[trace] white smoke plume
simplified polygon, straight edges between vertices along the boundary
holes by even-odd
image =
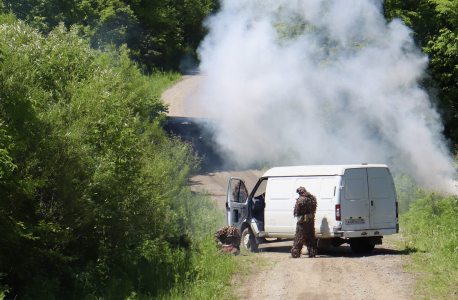
[[[265,163],[270,165],[386,163],[395,171],[411,174],[423,186],[454,191],[455,170],[452,165],[452,158],[445,144],[440,117],[432,105],[428,95],[419,85],[424,75],[428,60],[413,42],[411,30],[396,19],[389,23],[384,19],[382,0],[302,0],[290,1],[268,0],[221,0],[221,11],[207,20],[209,32],[199,48],[201,62],[200,69],[206,75],[199,97],[201,108],[221,120],[217,143],[233,164],[241,167]]]

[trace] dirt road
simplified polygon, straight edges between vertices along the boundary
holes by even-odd
[[[413,285],[415,281],[412,275],[403,271],[402,266],[408,262],[408,257],[396,250],[393,243],[399,236],[384,237],[384,245],[377,246],[369,256],[355,255],[347,245],[329,249],[314,259],[309,259],[306,255],[298,259],[290,259],[291,240],[260,245],[260,253],[256,255],[268,262],[266,267],[253,267],[253,274],[234,279],[234,293],[241,299],[378,299],[414,299]],[[163,94],[164,101],[170,104],[169,115],[183,117],[200,118],[204,117],[193,102],[198,96],[197,92],[202,81],[202,75],[196,74],[184,78]],[[212,170],[204,174],[200,174],[192,179],[192,186],[195,191],[207,191],[217,202],[223,210],[225,206],[225,196],[228,178],[234,176],[246,179],[248,190],[253,187],[257,179],[263,172],[255,170],[238,171],[238,172]]]
[[[326,250],[313,259],[305,255],[297,259],[291,259],[289,253],[293,242],[284,242],[261,245],[261,252],[257,255],[266,260],[268,265],[257,269],[254,275],[246,277],[243,281],[236,283],[243,285],[234,293],[241,299],[377,299],[414,299],[413,286],[414,280],[411,274],[407,273],[402,269],[402,265],[406,263],[408,259],[393,247],[389,238],[385,245],[376,247],[370,255],[363,256],[353,254],[349,246],[344,245]]]
[[[205,76],[196,71],[195,71],[183,76],[182,80],[178,82],[173,86],[162,94],[162,98],[164,102],[169,104],[168,116],[176,117],[199,118],[207,118],[218,117],[216,116],[212,116],[197,106],[197,102],[198,93]]]

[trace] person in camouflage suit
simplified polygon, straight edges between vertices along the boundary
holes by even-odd
[[[291,250],[292,258],[296,258],[300,257],[302,248],[304,244],[307,246],[309,257],[315,257],[317,252],[317,246],[315,236],[315,216],[317,205],[316,197],[308,192],[304,187],[300,187],[296,190],[299,195],[294,210],[294,215],[297,219],[296,232],[293,246]]]

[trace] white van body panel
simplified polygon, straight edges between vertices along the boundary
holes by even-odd
[[[373,164],[369,165],[319,165],[299,166],[277,167],[272,168],[265,172],[262,177],[276,177],[309,176],[321,176],[340,175],[344,175],[345,170],[349,169],[364,168],[378,168],[376,167],[388,168],[387,165],[381,164]]]
[[[277,233],[294,234],[293,225],[293,218],[291,213],[294,208],[295,201],[293,201],[294,181],[290,178],[274,177],[268,179],[266,195],[266,205],[264,213],[265,217],[265,232],[269,233]]]
[[[337,225],[335,220],[336,188],[339,182],[339,176],[310,176],[308,177],[270,177],[268,180],[268,187],[266,195],[265,220],[265,231],[268,237],[274,237],[274,233],[281,233],[283,237],[294,237],[296,226],[296,219],[293,215],[294,208],[298,195],[296,191],[298,187],[303,186],[311,193],[316,196],[318,205],[315,217],[316,235],[332,237],[333,228]]]

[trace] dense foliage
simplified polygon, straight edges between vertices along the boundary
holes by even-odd
[[[144,76],[129,58],[125,47],[107,52],[94,51],[88,42],[80,36],[76,26],[67,29],[62,23],[44,35],[11,15],[2,15],[0,22],[0,232],[0,296],[7,291],[10,298],[27,299],[124,299],[133,293],[155,296],[176,285],[201,278],[197,259],[204,246],[195,242],[215,228],[219,210],[204,197],[196,198],[187,185],[190,175],[196,170],[199,161],[191,146],[165,135],[162,128],[165,106],[159,99],[160,91],[156,90],[153,77]]]
[[[13,12],[20,19],[43,32],[48,33],[62,21],[68,29],[74,25],[80,26],[91,41],[91,45],[95,48],[104,47],[108,44],[116,45],[127,44],[132,58],[138,61],[149,69],[158,68],[177,68],[185,54],[192,57],[205,32],[202,24],[203,19],[216,7],[216,1],[212,0],[87,0],[32,0],[28,1],[6,0],[0,0],[0,7],[3,12]]]
[[[451,195],[445,195],[435,192],[424,193],[411,205],[411,209],[405,214],[401,216],[401,228],[403,228],[406,239],[406,245],[408,250],[415,253],[414,257],[417,264],[430,274],[424,277],[419,288],[423,297],[437,299],[439,295],[447,299],[455,297],[458,280],[458,221],[456,217],[458,214],[458,197]]]
[[[452,139],[456,145],[458,142],[458,0],[386,0],[384,5],[385,9],[385,14],[388,20],[395,18],[401,18],[403,22],[414,30],[414,36],[424,53],[428,54],[430,59],[429,68],[429,73],[432,77],[433,81],[429,80],[425,80],[424,85],[434,93],[434,90],[438,89],[438,106],[444,120],[446,136]]]
[[[439,192],[424,192],[409,176],[400,175],[395,178],[400,212],[400,226],[406,237],[407,250],[412,251],[417,265],[428,274],[423,278],[419,287],[420,293],[425,297],[437,298],[439,295],[447,299],[456,292],[458,265],[458,221],[456,217],[458,212],[457,196],[451,195],[446,195]],[[458,141],[458,0],[386,0],[384,4],[386,19],[401,18],[405,24],[412,28],[414,37],[424,53],[429,55],[429,64],[428,71],[431,77],[423,82],[424,86],[437,101],[436,105],[442,115],[445,128],[444,132],[456,145]]]

